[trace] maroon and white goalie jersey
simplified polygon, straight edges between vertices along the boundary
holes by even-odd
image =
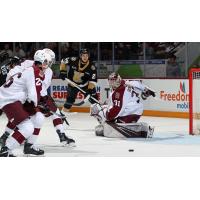
[[[125,81],[122,81],[120,86],[115,90],[112,92],[110,97],[109,100],[108,108],[106,116],[106,120],[111,121],[119,117],[127,116],[132,115],[142,115],[143,111],[143,105],[141,102],[140,97],[141,93],[145,88],[145,86],[139,81],[130,81],[128,87],[125,83]]]

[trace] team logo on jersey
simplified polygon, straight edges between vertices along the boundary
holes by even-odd
[[[120,95],[120,93],[118,92],[116,92],[115,97],[115,99],[119,99]]]
[[[84,75],[85,74],[80,72],[74,71],[73,81],[77,83],[82,83],[82,79],[81,79]]]

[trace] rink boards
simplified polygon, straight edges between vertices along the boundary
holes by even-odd
[[[143,101],[144,105],[144,115],[149,116],[173,117],[188,118],[189,114],[188,115],[189,109],[189,83],[187,79],[141,79],[143,83],[156,91],[156,98],[150,97],[147,101]],[[51,86],[49,89],[51,95],[57,104],[58,106],[62,107],[63,104],[67,95],[67,83],[59,79],[53,79]],[[100,102],[105,102],[108,97],[110,91],[108,85],[107,79],[99,79],[96,87]],[[86,102],[84,105],[72,108],[72,111],[83,112],[89,112],[90,103]],[[84,94],[78,93],[77,97],[76,102],[79,102],[83,100]]]

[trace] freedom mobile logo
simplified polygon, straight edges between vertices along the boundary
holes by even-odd
[[[179,93],[168,93],[164,91],[160,91],[160,99],[165,100],[163,101],[175,102],[179,102],[176,104],[176,108],[179,109],[189,109],[189,94],[187,93],[186,92],[185,82],[180,82],[180,88],[178,92]]]

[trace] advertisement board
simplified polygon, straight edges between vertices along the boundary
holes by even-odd
[[[142,81],[143,83],[156,91],[156,98],[151,97],[144,101],[144,110],[160,111],[175,112],[189,112],[189,84],[187,79],[143,79]],[[67,95],[67,83],[64,81],[58,79],[54,79],[50,88],[49,91],[51,95],[55,101],[58,106],[63,106]],[[99,79],[96,87],[100,103],[101,102],[105,102],[109,94],[109,90],[108,83],[107,79]],[[76,99],[76,104],[84,99],[84,95],[80,92],[79,92]],[[88,102],[80,107],[90,107],[90,103]]]

